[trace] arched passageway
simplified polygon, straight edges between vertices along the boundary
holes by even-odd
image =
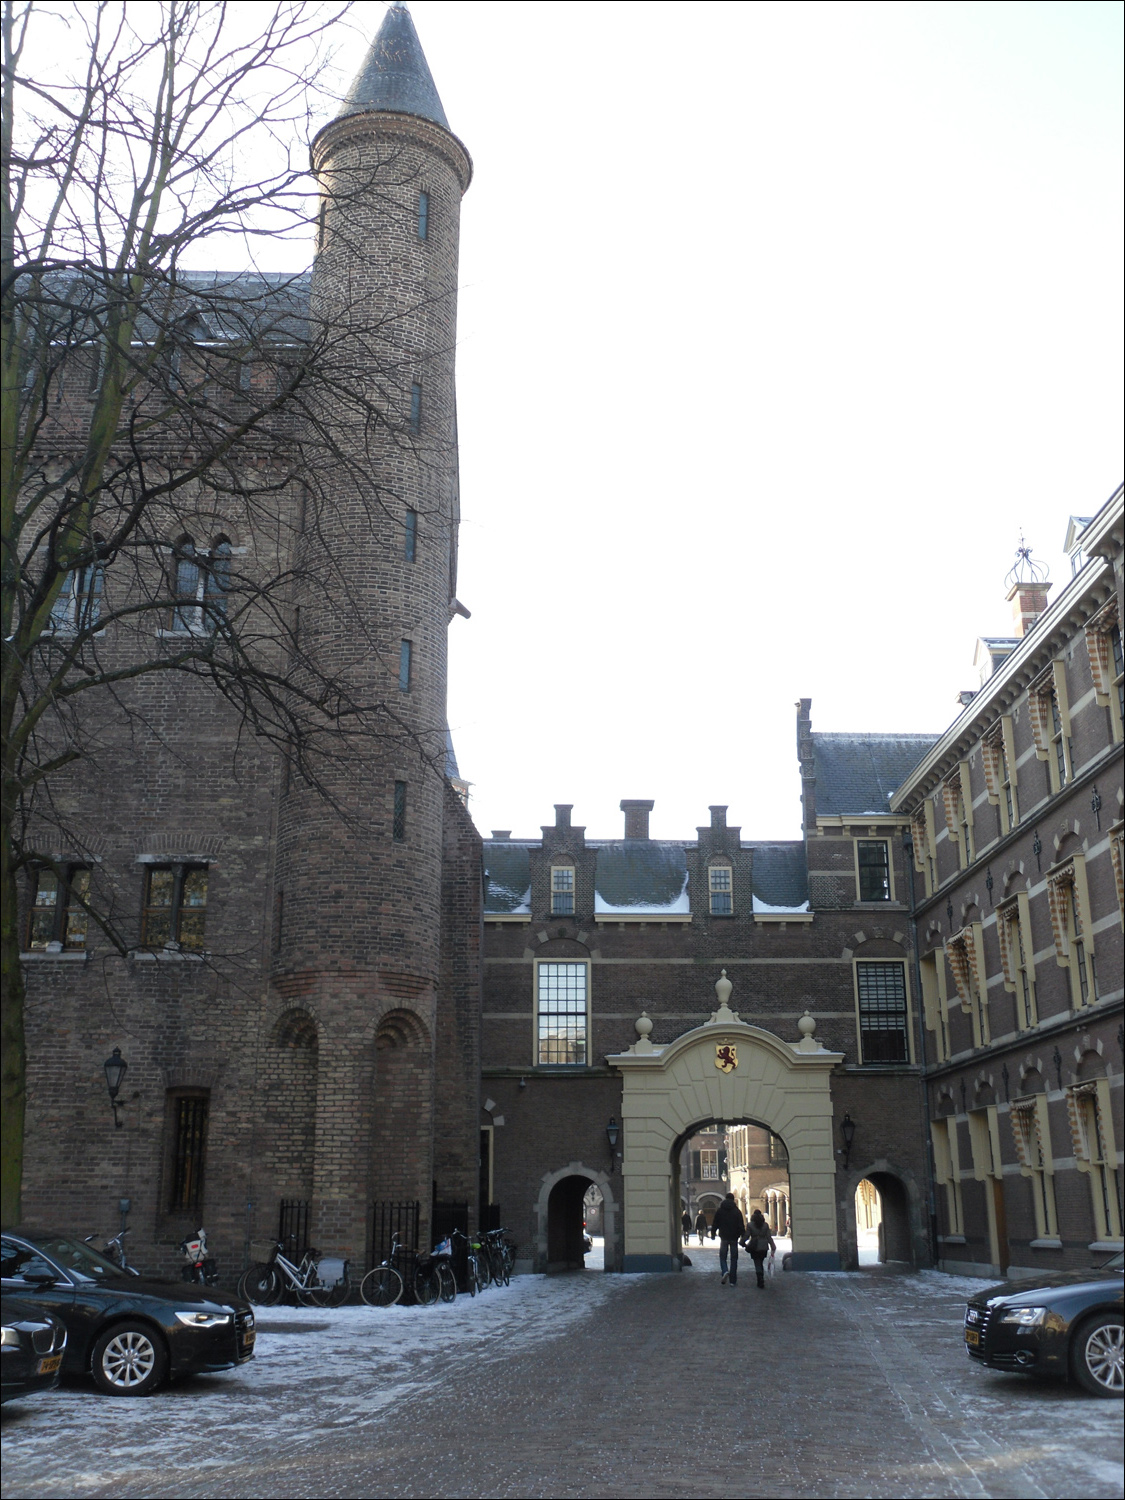
[[[590,1178],[575,1173],[561,1178],[550,1190],[547,1201],[547,1272],[555,1272],[584,1268],[583,1232],[586,1193],[593,1184]]]
[[[855,1194],[857,1257],[860,1266],[895,1262],[915,1264],[909,1196],[902,1180],[889,1171],[872,1171],[858,1183]]]
[[[783,1139],[758,1120],[746,1118],[736,1120],[695,1122],[672,1144],[670,1165],[675,1186],[672,1196],[674,1244],[678,1233],[684,1246],[694,1233],[698,1245],[697,1223],[701,1213],[708,1229],[727,1191],[731,1192],[745,1220],[756,1210],[761,1211],[774,1235],[786,1235],[790,1217],[790,1192],[787,1151]],[[685,1212],[691,1225],[690,1232],[683,1229]]]

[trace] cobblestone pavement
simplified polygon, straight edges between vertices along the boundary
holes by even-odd
[[[187,1382],[147,1401],[110,1400],[75,1381],[56,1394],[4,1408],[4,1496],[108,1497],[641,1496],[739,1497],[1120,1497],[1121,1404],[1088,1398],[1071,1386],[991,1373],[970,1365],[959,1344],[964,1295],[978,1284],[939,1275],[779,1275],[761,1291],[744,1275],[735,1289],[720,1284],[709,1246],[684,1276],[527,1278],[451,1308],[266,1312],[255,1363],[229,1375]]]

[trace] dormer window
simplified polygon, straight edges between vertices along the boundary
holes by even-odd
[[[859,901],[864,902],[882,902],[891,900],[889,848],[887,840],[856,840]]]
[[[729,865],[714,865],[709,867],[708,876],[709,898],[709,911],[712,916],[733,916],[733,887],[732,870]]]
[[[573,866],[552,867],[551,876],[551,916],[573,916],[575,911],[575,871]]]

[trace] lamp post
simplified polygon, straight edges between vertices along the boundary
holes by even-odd
[[[123,1122],[118,1114],[119,1106],[117,1097],[123,1080],[129,1066],[123,1058],[119,1047],[115,1047],[111,1056],[103,1064],[109,1098],[113,1111],[115,1128],[123,1128]]]
[[[844,1159],[843,1165],[845,1170],[848,1170],[850,1159],[850,1153],[855,1134],[856,1126],[847,1112],[840,1126],[841,1133],[844,1143],[843,1155]]]
[[[606,1135],[610,1150],[611,1161],[610,1166],[612,1172],[614,1168],[614,1163],[617,1144],[619,1137],[620,1127],[615,1116],[610,1119],[606,1127]]]

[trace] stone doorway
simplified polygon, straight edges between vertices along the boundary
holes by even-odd
[[[825,1050],[815,1040],[815,1021],[807,1012],[798,1025],[799,1040],[789,1044],[764,1029],[743,1023],[727,1004],[732,988],[724,973],[716,985],[720,1005],[707,1022],[662,1047],[650,1042],[651,1022],[643,1013],[637,1022],[638,1041],[627,1051],[606,1059],[623,1074],[623,1195],[625,1272],[680,1270],[682,1221],[678,1150],[705,1122],[747,1122],[763,1127],[788,1145],[787,1175],[795,1203],[792,1266],[798,1270],[839,1270],[834,1187],[835,1171],[830,1074],[843,1055]]]
[[[910,1196],[902,1179],[887,1170],[870,1171],[857,1185],[854,1196],[856,1228],[857,1260],[860,1267],[892,1263],[915,1265],[918,1261],[914,1241]]]

